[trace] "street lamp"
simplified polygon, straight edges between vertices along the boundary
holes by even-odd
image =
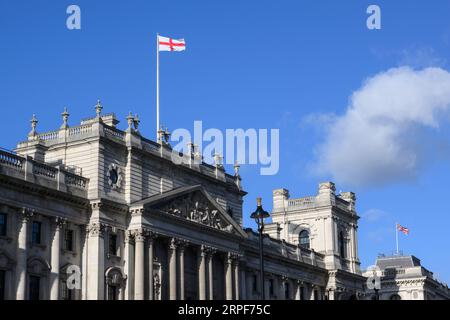
[[[264,300],[265,298],[265,290],[264,271],[263,248],[263,237],[264,223],[264,219],[270,217],[270,214],[262,208],[261,197],[257,197],[257,207],[256,211],[252,213],[250,217],[255,220],[258,226],[259,238],[259,243],[260,265],[260,278],[261,294],[262,292],[261,299]]]

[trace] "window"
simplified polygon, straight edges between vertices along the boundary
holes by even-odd
[[[39,300],[40,292],[40,277],[36,276],[30,276],[29,279],[29,300]]]
[[[314,300],[319,300],[319,294],[317,290],[314,290]]]
[[[32,244],[40,244],[41,242],[41,222],[34,221],[32,224]]]
[[[118,294],[117,286],[108,286],[108,294],[107,299],[110,300],[118,300]]]
[[[64,300],[74,300],[74,290],[68,288],[67,283],[66,281],[62,281],[61,284],[61,299]]]
[[[64,249],[69,251],[73,251],[73,230],[71,230],[67,229],[66,231],[65,229],[64,240]]]
[[[310,241],[309,232],[306,230],[304,230],[300,232],[299,237],[299,243],[301,247],[308,249],[310,249]]]
[[[117,235],[112,233],[110,233],[109,236],[109,254],[113,255],[117,255]]]
[[[345,249],[345,244],[344,235],[343,231],[340,231],[338,237],[339,253],[342,258],[345,258],[346,254]]]
[[[4,270],[0,270],[0,301],[5,300],[5,272]]]
[[[7,234],[7,215],[5,214],[0,214],[0,236],[6,236]]]

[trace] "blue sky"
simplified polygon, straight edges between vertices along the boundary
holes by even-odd
[[[193,120],[202,120],[204,128],[280,128],[280,172],[273,176],[260,176],[258,167],[246,166],[240,168],[244,186],[249,193],[246,198],[244,215],[248,216],[254,209],[256,196],[262,195],[265,208],[271,209],[272,189],[283,187],[289,189],[292,197],[314,195],[320,181],[334,180],[338,191],[356,191],[358,211],[361,217],[359,232],[359,253],[363,266],[372,265],[378,253],[388,253],[395,249],[394,223],[398,221],[411,229],[410,237],[400,236],[400,249],[416,256],[443,281],[450,282],[450,264],[448,228],[450,221],[449,185],[450,171],[447,86],[448,56],[450,52],[450,3],[446,1],[325,1],[77,1],[0,1],[0,105],[2,116],[0,128],[1,147],[11,149],[28,134],[31,115],[35,112],[39,120],[38,130],[42,132],[60,127],[62,109],[67,106],[71,114],[69,123],[75,125],[83,118],[93,115],[96,98],[103,100],[104,112],[115,112],[125,126],[125,118],[129,110],[140,114],[142,134],[153,138],[155,118],[155,34],[187,39],[187,52],[161,54],[161,121],[171,129],[182,128],[193,129]],[[347,111],[348,106],[367,116],[367,109],[378,110],[376,105],[349,99],[357,91],[363,96],[370,88],[387,96],[384,85],[386,79],[401,85],[403,77],[417,77],[418,89],[444,83],[442,92],[419,92],[412,103],[424,100],[417,118],[409,119],[408,93],[418,91],[415,86],[400,87],[399,117],[391,120],[401,125],[390,154],[384,147],[370,149],[374,156],[364,159],[361,144],[377,134],[379,127],[371,123],[362,135],[354,135],[346,128],[355,125]],[[366,10],[369,4],[379,4],[382,15],[382,30],[367,30]],[[68,30],[66,9],[72,3],[81,7],[81,30]],[[425,75],[419,72],[426,67],[438,67],[439,74]],[[426,114],[435,114],[434,123],[421,123]],[[364,178],[355,180],[354,170],[358,166]],[[379,119],[392,115],[380,108]],[[338,122],[347,129],[340,133]],[[385,73],[395,67],[395,73]]]

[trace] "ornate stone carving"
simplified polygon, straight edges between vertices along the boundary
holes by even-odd
[[[55,229],[59,229],[63,228],[66,224],[67,223],[67,219],[65,218],[59,217],[55,217],[54,220],[55,225]]]
[[[198,191],[179,198],[158,208],[159,209],[170,214],[212,227],[220,230],[232,232],[233,227],[221,216],[220,211],[210,206],[212,205]]]
[[[137,230],[133,230],[133,233],[135,241],[145,241],[145,239],[148,233],[148,231],[144,229],[135,229]]]
[[[21,211],[22,215],[22,218],[24,222],[28,222],[35,214],[35,210],[33,209],[23,207]]]
[[[126,279],[126,277],[124,277],[120,269],[113,267],[115,268],[110,268],[106,271],[105,275],[107,284],[110,286],[122,286],[124,283]]]
[[[108,167],[107,173],[108,183],[112,188],[112,189],[116,190],[121,189],[123,176],[121,168],[119,167],[115,164],[110,164]]]
[[[89,224],[87,227],[87,231],[89,235],[90,236],[95,237],[99,237],[97,236],[103,237],[105,232],[105,227],[107,226],[103,223],[97,222],[96,222]]]

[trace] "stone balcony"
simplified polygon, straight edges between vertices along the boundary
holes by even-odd
[[[308,249],[297,245],[292,244],[282,240],[278,240],[273,238],[268,235],[264,235],[263,241],[266,254],[272,254],[273,256],[280,255],[290,259],[296,261],[315,266],[325,269],[325,264],[324,255],[313,250]],[[251,243],[255,249],[258,248],[259,236],[256,232],[249,228],[245,229],[248,236],[249,243]]]
[[[83,177],[69,171],[69,169],[58,166],[53,166],[33,160],[30,156],[20,156],[12,152],[0,149],[0,175],[8,176],[56,190],[68,193],[80,197],[86,198],[87,194],[89,179]]]

